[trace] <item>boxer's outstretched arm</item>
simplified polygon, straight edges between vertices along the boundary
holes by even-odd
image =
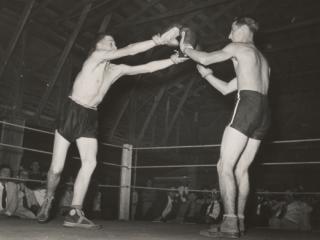
[[[201,64],[206,66],[215,63],[224,61],[229,59],[235,56],[234,51],[235,53],[235,49],[233,44],[229,44],[221,50],[211,52],[207,52],[199,51],[189,48],[185,48],[185,54],[195,61]]]
[[[164,69],[173,65],[175,63],[170,59],[164,59],[166,60],[153,61],[146,64],[135,66],[121,65],[122,71],[121,71],[123,75],[135,75],[145,73],[151,73],[159,70]]]
[[[211,85],[224,95],[226,95],[237,90],[237,78],[235,78],[228,82],[223,81],[212,74],[212,70],[204,67],[200,65],[197,65],[197,68],[201,76],[206,79],[209,83]]]
[[[124,65],[125,64],[120,65],[121,69],[122,75],[135,75],[145,73],[151,73],[160,70],[164,69],[173,65],[176,64],[183,62],[187,60],[187,58],[179,58],[178,56],[174,55],[169,59],[167,59],[155,61],[150,62],[146,64],[136,66],[132,66]]]
[[[177,27],[173,27],[162,34],[162,35],[158,34],[153,36],[152,40],[148,40],[131,44],[123,48],[118,49],[110,51],[104,51],[98,50],[93,53],[95,57],[99,62],[105,60],[109,61],[110,60],[117,59],[126,56],[135,55],[139,53],[144,52],[156,46],[161,45],[168,44],[168,45],[177,43],[176,39],[179,35],[179,28]]]
[[[94,58],[96,58],[99,62],[104,60],[109,61],[115,59],[121,58],[127,56],[134,55],[139,53],[144,52],[156,46],[157,46],[156,42],[152,40],[149,40],[145,41],[131,44],[123,48],[118,49],[116,50],[106,51],[102,50],[98,50],[93,53]]]

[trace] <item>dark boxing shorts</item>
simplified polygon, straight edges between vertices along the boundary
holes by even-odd
[[[72,142],[81,137],[93,138],[97,138],[98,118],[97,114],[97,110],[87,108],[75,102],[70,98],[68,98],[63,108],[60,113],[57,126],[57,130],[64,138],[70,142]]]
[[[233,112],[231,121],[229,125],[233,128],[236,129],[250,138],[262,140],[268,129],[270,125],[270,111],[267,96],[260,93],[256,91],[248,90],[239,90],[237,101]]]

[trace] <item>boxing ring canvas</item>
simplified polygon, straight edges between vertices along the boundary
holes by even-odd
[[[21,219],[7,219],[5,220],[0,218],[0,240],[58,240],[64,239],[65,240],[187,240],[200,240],[211,239],[198,235],[199,231],[207,227],[206,225],[184,224],[172,224],[145,222],[102,221],[97,223],[102,224],[103,228],[99,230],[72,229],[62,227],[61,224],[62,219],[57,219],[47,224],[43,225],[35,224],[35,222]],[[319,240],[320,232],[282,231],[284,230],[260,229],[250,229],[249,233],[241,238],[245,240]]]

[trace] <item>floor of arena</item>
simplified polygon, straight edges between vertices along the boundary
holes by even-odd
[[[142,222],[101,221],[97,222],[103,226],[101,230],[91,230],[68,228],[63,227],[62,224],[63,219],[56,219],[46,224],[39,224],[34,221],[10,218],[0,218],[0,240],[86,240],[92,239],[97,240],[164,240],[198,240],[210,239],[210,238],[199,236],[199,231],[207,227],[206,225],[186,224],[182,224]],[[257,240],[290,240],[313,240],[320,239],[320,232],[314,231],[308,232],[265,229],[250,229],[250,231],[240,239]]]

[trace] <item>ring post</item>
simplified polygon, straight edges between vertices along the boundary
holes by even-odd
[[[130,195],[131,177],[132,155],[132,145],[126,144],[123,145],[122,156],[122,166],[123,166],[121,170],[120,196],[119,207],[119,220],[124,220],[128,221],[130,217]]]

